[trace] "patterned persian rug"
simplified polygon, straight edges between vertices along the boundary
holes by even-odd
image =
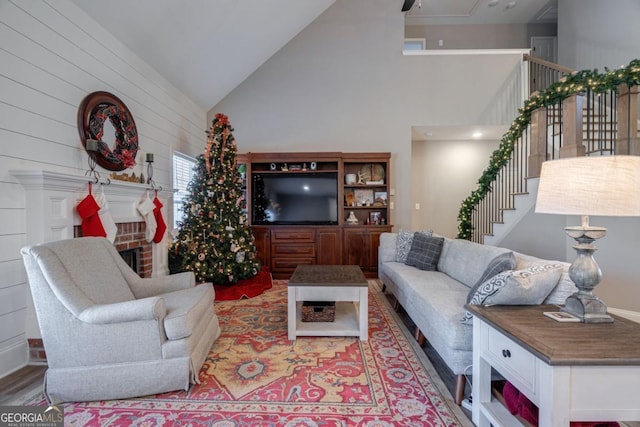
[[[287,339],[287,281],[273,280],[273,287],[254,299],[215,302],[223,333],[215,343],[199,375],[201,383],[188,390],[125,400],[65,404],[65,426],[210,426],[221,427],[244,426],[364,426],[375,427],[398,426],[470,426],[470,422],[455,403],[424,355],[391,308],[377,281],[369,280],[369,341],[361,342],[357,338],[329,337],[300,337],[293,342]]]

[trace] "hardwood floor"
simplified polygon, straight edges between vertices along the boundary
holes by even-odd
[[[0,406],[19,405],[25,399],[32,395],[37,391],[42,389],[45,371],[48,367],[40,365],[29,365],[4,378],[0,379]]]

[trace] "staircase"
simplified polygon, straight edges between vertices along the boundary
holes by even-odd
[[[481,243],[498,245],[502,240],[535,205],[536,189],[542,161],[567,157],[623,154],[640,155],[640,139],[638,120],[638,86],[640,82],[640,60],[634,60],[627,67],[603,73],[591,70],[577,72],[525,54],[523,61],[528,62],[529,84],[534,90],[508,131],[502,138],[500,146],[492,155],[489,164],[478,181],[478,187],[462,204],[459,215],[458,237]]]

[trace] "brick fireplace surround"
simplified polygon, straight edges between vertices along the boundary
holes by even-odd
[[[27,236],[25,245],[77,237],[82,235],[80,227],[81,220],[74,207],[88,194],[88,177],[47,171],[33,171],[21,170],[10,172],[24,186],[26,198],[26,226]],[[114,244],[119,251],[140,247],[140,277],[156,277],[168,274],[168,244],[162,242],[158,244],[148,243],[144,237],[146,225],[136,208],[143,197],[147,197],[147,185],[120,181],[112,181],[107,185],[93,184],[93,192],[103,191],[109,204],[110,211],[118,230]],[[29,347],[30,363],[47,363],[30,292],[26,286],[27,297],[26,334]],[[170,223],[167,214],[168,207],[172,206],[173,189],[165,189],[157,193],[164,206],[162,213],[166,222]]]

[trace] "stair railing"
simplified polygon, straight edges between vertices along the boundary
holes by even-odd
[[[502,138],[498,149],[493,152],[488,165],[478,181],[478,187],[462,203],[458,216],[458,237],[482,243],[485,235],[492,235],[493,224],[502,222],[502,215],[505,210],[514,209],[514,196],[527,192],[527,178],[539,176],[542,161],[558,158],[592,155],[627,154],[640,155],[640,139],[638,135],[638,86],[640,82],[640,60],[634,60],[626,67],[601,74],[594,70],[585,70],[569,74],[540,91],[534,92],[519,111],[519,116],[513,121],[509,130]],[[526,54],[524,60],[532,60]],[[536,60],[536,67],[542,61]]]
[[[545,90],[552,84],[560,81],[566,76],[574,72],[572,69],[542,59],[528,54],[524,54],[522,59],[528,63],[529,85],[529,91],[531,94]]]

